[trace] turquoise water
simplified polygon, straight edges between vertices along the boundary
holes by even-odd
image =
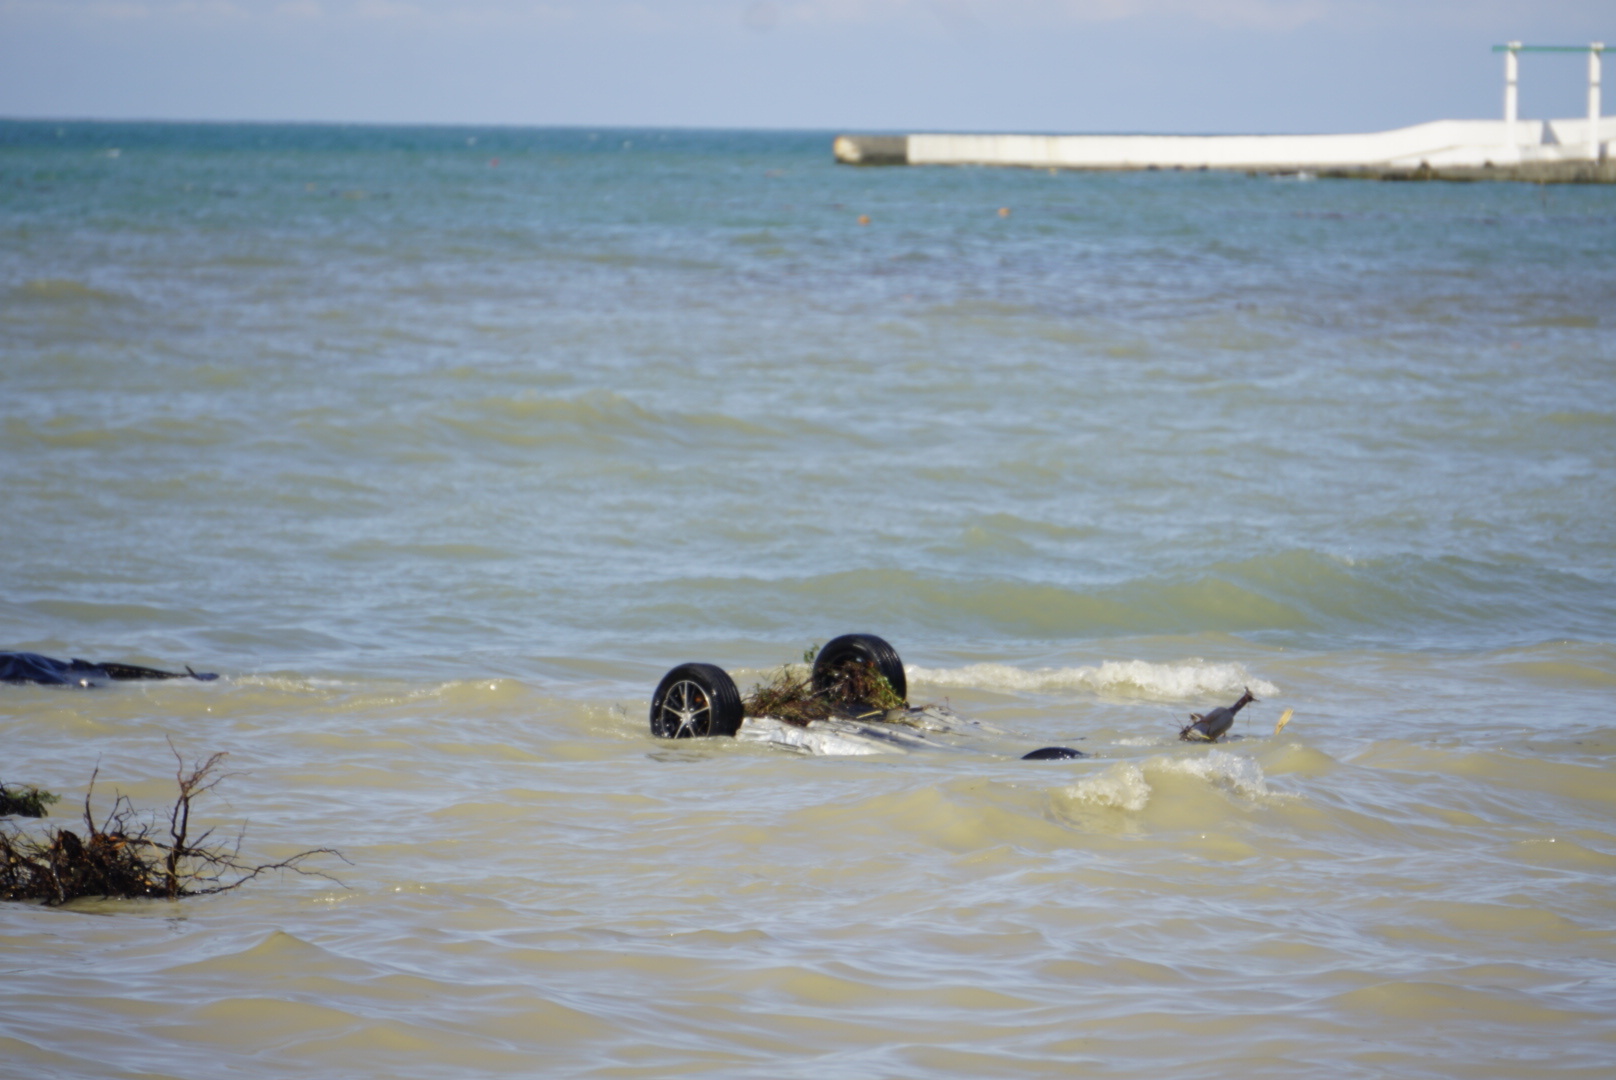
[[[92,694],[0,687],[0,776],[83,797],[88,776],[159,805],[172,787],[168,738],[189,755],[227,749],[240,770],[212,809],[221,824],[249,821],[248,850],[340,847],[344,887],[290,876],[189,903],[0,909],[0,1048],[36,1075],[1123,1075],[1605,1075],[1616,1047],[1616,790],[1616,190],[1312,181],[1201,174],[837,168],[827,134],[0,122],[0,127],[0,647],[221,671],[219,684],[123,686]],[[675,662],[714,661],[748,685],[813,643],[852,630],[881,633],[909,663],[912,694],[991,725],[977,746],[877,760],[797,757],[768,747],[653,742],[643,720],[651,688]],[[1249,685],[1259,696],[1224,748],[1179,745],[1177,726]],[[1022,764],[1020,751],[1054,741],[1084,748],[1089,761]]]

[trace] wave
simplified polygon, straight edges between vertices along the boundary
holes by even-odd
[[[1220,750],[1193,756],[1156,756],[1141,763],[1117,762],[1095,775],[1083,778],[1058,792],[1060,799],[1089,808],[1112,809],[1135,813],[1144,810],[1158,787],[1174,778],[1187,777],[1250,800],[1264,799],[1273,795],[1260,764],[1252,758]]]
[[[1130,762],[1118,762],[1094,776],[1087,777],[1065,788],[1061,794],[1066,800],[1092,807],[1137,812],[1143,810],[1149,801],[1151,789],[1140,766]]]
[[[1253,677],[1242,663],[1218,663],[1192,659],[1177,663],[1155,663],[1141,660],[1107,661],[1097,666],[1025,669],[997,663],[976,663],[957,668],[905,667],[910,683],[936,687],[1037,692],[1084,691],[1165,701],[1189,700],[1213,695],[1237,693],[1248,687],[1260,697],[1274,697],[1281,692],[1275,684]]]
[[[776,430],[767,425],[719,412],[699,412],[648,408],[625,394],[597,389],[573,395],[523,394],[514,397],[496,396],[457,403],[452,413],[440,417],[440,422],[463,438],[500,443],[515,447],[541,447],[561,442],[609,449],[623,442],[644,441],[700,446],[716,441],[754,446],[768,445],[779,437]]]
[[[1151,758],[1146,763],[1147,776],[1151,773],[1192,777],[1251,799],[1265,798],[1271,795],[1263,769],[1255,759],[1223,750],[1211,750],[1204,754]]]
[[[106,453],[135,452],[147,445],[171,445],[185,447],[212,447],[228,444],[232,434],[229,425],[211,420],[186,420],[170,418],[155,418],[138,425],[105,425],[92,417],[59,416],[36,424],[20,418],[9,418],[0,430],[0,444],[10,448],[19,448],[32,444],[61,449],[91,449]]]
[[[91,287],[75,280],[59,278],[40,278],[27,281],[9,290],[11,297],[20,302],[33,301],[37,302],[78,304],[83,303],[127,303],[130,298],[121,294]]]
[[[857,624],[894,640],[937,639],[939,626],[953,639],[1017,637],[1052,641],[1132,635],[1222,634],[1263,635],[1302,644],[1324,640],[1391,643],[1399,647],[1499,647],[1568,638],[1604,641],[1612,633],[1616,583],[1524,561],[1405,556],[1355,560],[1314,551],[1296,550],[1109,584],[1075,584],[1014,578],[956,577],[904,568],[872,568],[786,579],[702,577],[670,580],[666,599],[687,615],[698,611],[726,626]]]

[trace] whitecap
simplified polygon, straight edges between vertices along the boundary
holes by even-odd
[[[1266,797],[1272,794],[1261,766],[1252,758],[1220,750],[1212,750],[1204,754],[1151,758],[1145,765],[1152,772],[1171,773],[1196,777],[1216,786],[1224,788],[1253,799]]]
[[[1248,687],[1261,698],[1278,695],[1279,687],[1251,676],[1243,664],[1235,662],[1213,663],[1194,658],[1176,663],[1155,663],[1141,660],[1107,661],[1097,666],[1025,669],[997,663],[976,663],[957,668],[930,668],[910,666],[905,669],[910,683],[932,686],[1039,692],[1081,690],[1170,701],[1190,700],[1207,696],[1237,694]]]
[[[1063,795],[1071,801],[1094,807],[1119,809],[1135,813],[1145,808],[1152,790],[1142,770],[1134,763],[1120,761],[1097,774],[1078,781],[1063,790]]]

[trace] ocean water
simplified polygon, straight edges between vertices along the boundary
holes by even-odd
[[[95,769],[98,813],[117,791],[154,808],[171,798],[175,759],[227,750],[232,774],[198,811],[260,860],[331,846],[330,879],[271,875],[217,898],[0,907],[0,1074],[34,1077],[1440,1077],[1611,1076],[1616,1045],[1616,189],[1287,180],[1200,174],[837,168],[827,134],[5,122],[0,128],[0,648],[221,672],[219,682],[0,688],[0,778],[62,792],[52,822],[75,820]],[[905,658],[913,700],[945,702],[981,732],[931,751],[836,758],[726,740],[654,741],[645,708],[662,672],[688,659],[723,665],[744,689],[811,645],[850,630],[882,634]],[[1177,727],[1249,686],[1257,696],[1225,744],[1180,744]],[[1079,761],[1019,761],[1047,743],[1083,748]]]

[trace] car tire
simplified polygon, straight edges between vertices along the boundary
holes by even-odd
[[[900,699],[907,701],[907,682],[903,663],[894,648],[881,637],[870,634],[847,634],[834,639],[820,649],[815,659],[812,676],[813,687],[816,692],[824,691],[834,684],[837,670],[850,661],[872,662]]]
[[[715,665],[700,663],[685,663],[669,671],[660,682],[653,696],[650,708],[650,729],[653,736],[669,739],[714,736],[735,736],[744,717],[741,696],[729,674]]]

